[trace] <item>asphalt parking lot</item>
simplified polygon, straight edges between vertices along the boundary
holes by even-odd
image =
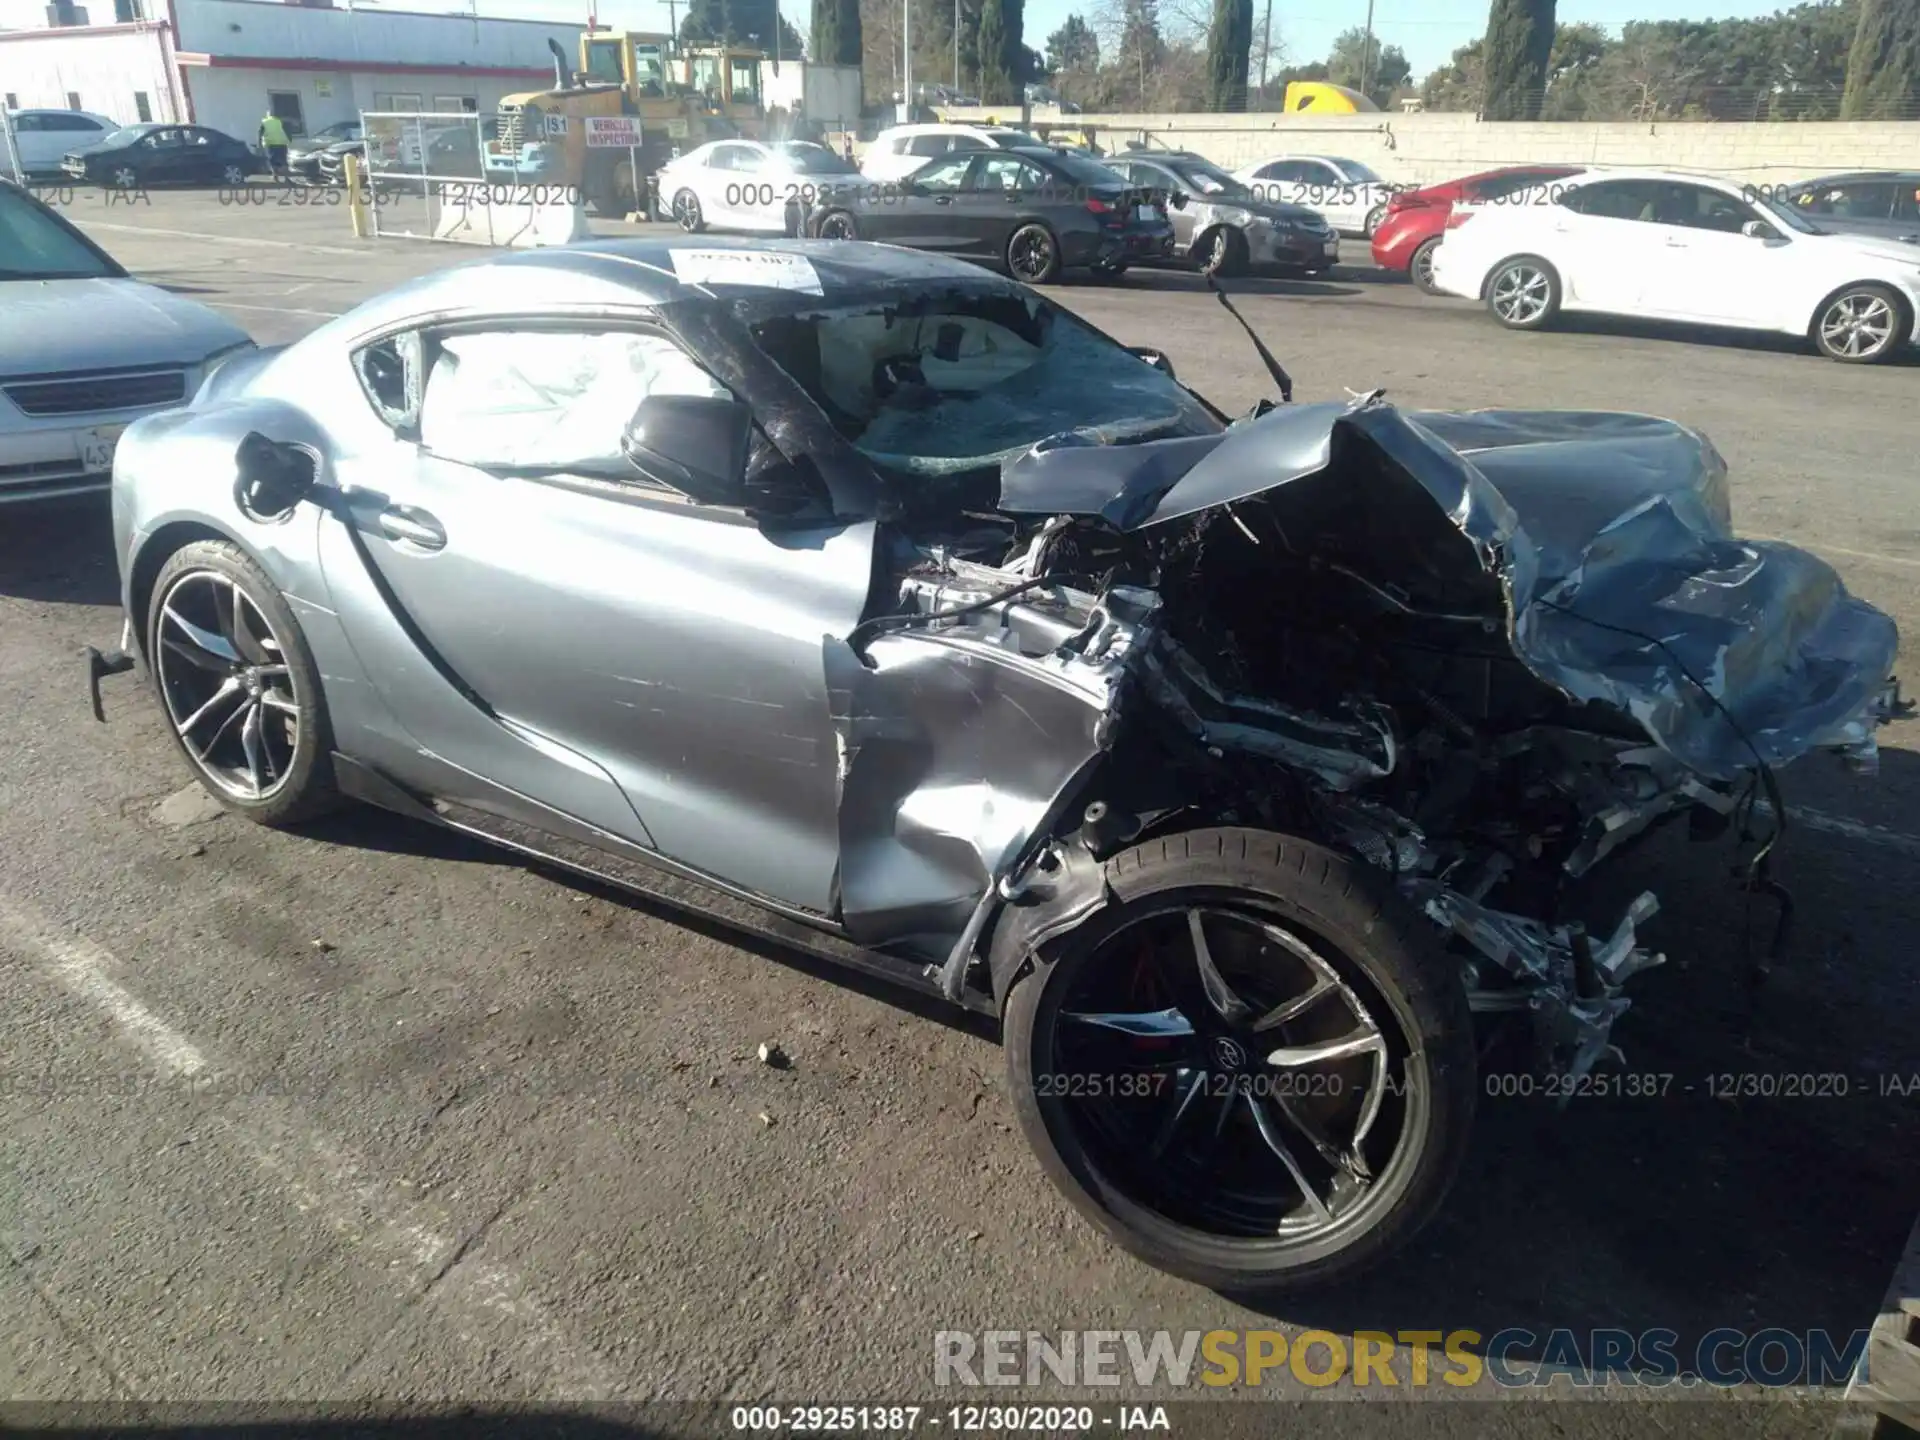
[[[1660,890],[1666,966],[1634,981],[1635,1007],[1614,1031],[1630,1073],[1672,1075],[1664,1098],[1483,1099],[1473,1156],[1445,1214],[1398,1263],[1353,1290],[1257,1312],[1148,1270],[1100,1242],[1049,1189],[1015,1130],[992,1036],[883,991],[382,814],[350,814],[299,836],[258,831],[199,803],[144,690],[110,687],[106,728],[89,720],[75,654],[120,626],[103,508],[0,516],[0,1007],[0,1398],[391,1403],[615,1399],[930,1400],[935,1330],[1274,1327],[1292,1330],[1672,1329],[1686,1347],[1715,1328],[1853,1331],[1869,1322],[1920,1204],[1920,1006],[1911,939],[1920,916],[1920,721],[1890,728],[1877,778],[1817,765],[1782,776],[1795,810],[1779,869],[1798,901],[1790,958],[1755,996],[1742,984],[1742,936],[1772,919],[1729,887],[1726,851],[1664,840],[1624,864],[1617,886]],[[1591,322],[1541,336],[1503,333],[1480,311],[1351,265],[1316,281],[1242,281],[1243,310],[1310,400],[1381,388],[1403,406],[1629,409],[1702,427],[1730,460],[1739,528],[1812,547],[1911,633],[1920,623],[1920,521],[1912,488],[1920,363],[1846,368],[1785,343]],[[80,190],[65,212],[136,274],[228,312],[264,344],[291,340],[403,278],[481,257],[466,246],[355,239],[337,203],[222,205],[210,191],[113,204]],[[1232,412],[1271,391],[1251,346],[1193,276],[1134,272],[1119,283],[1068,282],[1057,296],[1122,341],[1164,348],[1184,380]],[[1407,1406],[1330,1408],[1315,1427],[1336,1435],[1389,1407],[1399,1433],[1540,1434],[1532,1407]],[[1781,1396],[1754,1410],[1699,1405],[1655,1422],[1677,1433],[1821,1436],[1834,1417],[1824,1400]],[[1645,1420],[1615,1404],[1554,1415],[1555,1434],[1643,1434]],[[1742,1075],[1772,1076],[1765,1095],[1717,1096]],[[757,1063],[762,1040],[793,1057],[784,1072]]]

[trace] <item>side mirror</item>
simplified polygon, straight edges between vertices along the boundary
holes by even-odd
[[[647,478],[678,491],[700,504],[742,506],[746,499],[746,473],[753,412],[746,403],[730,398],[682,395],[650,395],[643,399],[621,440],[625,458]]]
[[[270,439],[257,432],[249,432],[237,446],[235,499],[243,511],[257,520],[272,520],[285,516],[310,494],[317,478],[314,457],[298,446]]]
[[[1740,232],[1743,236],[1765,240],[1775,240],[1781,238],[1779,233],[1770,223],[1760,220],[1751,220],[1743,224]]]
[[[1129,352],[1170,378],[1176,378],[1172,361],[1162,352],[1152,347],[1134,346],[1128,348]]]

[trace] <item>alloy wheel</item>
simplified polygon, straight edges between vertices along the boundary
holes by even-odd
[[[1017,278],[1025,282],[1034,282],[1048,274],[1052,267],[1053,243],[1049,235],[1038,226],[1029,226],[1015,237],[1009,254],[1010,266]]]
[[[139,182],[139,175],[132,167],[122,166],[115,169],[112,173],[112,182],[117,188],[126,189],[135,188]]]
[[[1516,264],[1506,268],[1495,278],[1490,299],[1496,314],[1509,325],[1524,326],[1537,321],[1547,310],[1551,295],[1551,282],[1544,271],[1534,265]]]
[[[1413,279],[1417,287],[1426,292],[1432,293],[1434,286],[1433,247],[1423,245],[1415,253],[1413,263]]]
[[[244,184],[247,173],[244,169],[236,164],[228,164],[223,171],[223,183],[230,188],[238,187]]]
[[[1825,350],[1840,358],[1861,361],[1876,356],[1890,344],[1895,334],[1897,317],[1893,305],[1876,293],[1855,291],[1839,297],[1823,314],[1820,323],[1820,334]]]
[[[689,232],[695,232],[700,229],[703,219],[700,204],[697,198],[691,191],[682,190],[673,198],[672,207],[674,216],[683,229]]]
[[[1356,1225],[1393,1186],[1380,1183],[1416,1138],[1408,1119],[1406,1039],[1374,1018],[1391,1012],[1377,997],[1367,998],[1351,966],[1337,966],[1322,942],[1260,914],[1199,904],[1153,911],[1113,935],[1062,998],[1053,1023],[1051,1066],[1069,1122],[1102,1171],[1135,1203],[1170,1221],[1224,1239],[1302,1245]]]
[[[233,798],[255,802],[272,796],[288,782],[300,736],[301,700],[283,648],[258,602],[233,578],[208,568],[181,573],[160,597],[154,664],[167,713],[191,760],[209,783]]]

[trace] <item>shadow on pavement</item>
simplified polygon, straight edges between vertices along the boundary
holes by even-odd
[[[73,500],[0,507],[0,594],[33,601],[85,605],[118,606],[119,580],[113,555],[109,504],[104,494]]]

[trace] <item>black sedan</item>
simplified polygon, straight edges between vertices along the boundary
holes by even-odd
[[[290,173],[311,183],[319,183],[323,177],[323,157],[340,146],[349,146],[361,141],[362,128],[359,119],[334,122],[311,135],[295,137],[289,150],[287,165]]]
[[[905,181],[880,183],[854,181],[824,185],[808,221],[809,233],[824,238],[881,241],[1001,266],[1023,283],[1051,283],[1067,268],[1087,268],[1114,275],[1136,260],[1166,258],[1174,244],[1171,222],[1150,196],[1101,164],[1051,150],[960,151],[933,160]]]
[[[1823,231],[1920,243],[1920,170],[1855,172],[1825,176],[1794,185],[1781,198]]]
[[[238,186],[264,167],[260,156],[249,146],[227,134],[204,127],[154,123],[130,126],[113,132],[94,145],[66,154],[61,168],[75,180],[121,189],[163,184],[208,184]]]

